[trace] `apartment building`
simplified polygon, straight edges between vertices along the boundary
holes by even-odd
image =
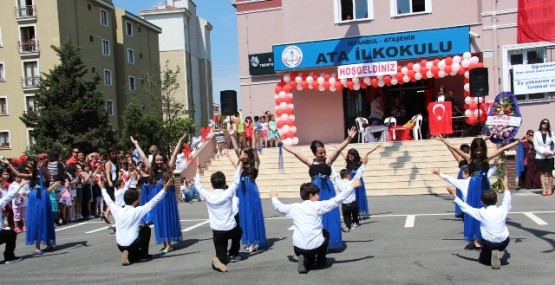
[[[68,38],[79,48],[82,59],[89,71],[87,76],[99,75],[101,79],[98,89],[106,98],[106,110],[109,116],[110,122],[115,130],[119,129],[122,123],[121,117],[128,102],[142,91],[142,78],[144,73],[159,77],[158,33],[162,32],[160,28],[124,10],[115,7],[111,0],[67,0],[63,1],[49,0],[17,0],[0,2],[0,155],[9,157],[21,154],[33,143],[32,129],[27,128],[18,118],[22,113],[35,109],[34,97],[40,83],[40,76],[59,64],[59,59],[50,46],[58,46]]]
[[[212,118],[213,112],[212,108],[213,104],[212,70],[210,33],[213,28],[208,21],[198,16],[196,12],[196,4],[190,0],[166,0],[164,4],[157,6],[153,9],[141,11],[139,15],[144,19],[163,29],[160,35],[160,66],[164,67],[167,61],[170,69],[175,70],[178,66],[181,72],[179,81],[181,86],[176,99],[185,105],[186,112],[185,116],[193,119],[197,125],[205,124]]]

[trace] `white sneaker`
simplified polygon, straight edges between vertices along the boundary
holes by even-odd
[[[491,257],[491,265],[492,269],[500,269],[501,264],[500,263],[500,254],[499,250],[492,250]]]

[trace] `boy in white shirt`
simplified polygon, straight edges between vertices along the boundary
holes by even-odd
[[[462,174],[463,179],[456,179],[446,174],[440,172],[439,168],[432,170],[432,173],[439,176],[454,186],[455,188],[450,189],[458,189],[461,191],[462,197],[461,197],[463,201],[466,201],[466,197],[467,197],[470,180],[470,175],[468,165],[464,165],[460,167]],[[497,168],[494,166],[488,170],[487,178],[489,178],[496,172]]]
[[[506,226],[506,217],[511,208],[511,194],[509,190],[505,190],[503,200],[501,206],[497,207],[497,193],[492,190],[487,190],[483,192],[481,196],[482,208],[473,208],[456,196],[456,191],[452,188],[448,188],[449,194],[455,199],[454,202],[460,207],[463,212],[480,221],[480,229],[482,237],[481,252],[480,250],[479,262],[486,265],[490,265],[494,269],[500,269],[501,265],[499,256],[501,251],[505,250],[510,241],[509,232]],[[505,180],[505,189],[507,189],[507,185]]]
[[[122,253],[121,262],[122,266],[126,266],[132,263],[140,260],[153,258],[148,254],[148,250],[151,233],[150,227],[145,225],[141,227],[141,219],[159,203],[163,199],[167,192],[167,190],[174,181],[170,178],[164,185],[161,191],[147,203],[142,206],[138,206],[140,193],[136,190],[126,190],[124,196],[125,207],[118,207],[110,197],[105,188],[105,184],[103,179],[98,179],[97,184],[102,190],[102,195],[107,205],[111,208],[111,212],[114,218],[117,229],[116,234],[116,241],[119,249]]]
[[[239,255],[240,242],[242,231],[235,218],[236,212],[233,210],[238,208],[234,204],[234,198],[236,190],[240,181],[240,176],[243,165],[243,156],[240,161],[235,173],[233,180],[226,190],[226,179],[224,174],[220,170],[211,175],[211,184],[214,190],[210,192],[203,187],[199,173],[200,171],[200,165],[197,159],[197,171],[195,179],[195,185],[199,192],[201,197],[205,200],[207,207],[209,216],[210,226],[213,232],[213,240],[216,253],[216,257],[212,257],[212,265],[213,269],[223,272],[228,272],[226,265],[231,261],[238,261],[241,259]],[[229,257],[227,248],[229,239],[231,242],[231,246],[229,250]]]
[[[14,252],[16,247],[16,233],[12,229],[6,228],[2,228],[2,224],[0,224],[0,245],[5,243],[6,244],[4,252],[4,264],[13,263],[23,260],[21,259],[23,258],[15,256]],[[0,200],[0,222],[3,221],[2,213],[1,209],[14,198],[18,195],[19,191],[29,182],[18,178],[21,182],[13,182],[14,187],[10,187],[6,194]]]
[[[347,197],[354,193],[354,189],[361,185],[360,180],[354,179],[345,190],[330,200],[319,201],[319,197],[320,190],[317,186],[311,183],[305,183],[300,186],[300,195],[303,200],[303,203],[283,204],[278,200],[276,190],[271,190],[269,194],[272,199],[272,204],[280,214],[292,218],[294,225],[293,239],[294,251],[298,258],[298,272],[302,274],[307,273],[309,268],[315,264],[321,268],[327,266],[327,260],[326,256],[329,240],[329,233],[323,228],[322,221],[322,216],[339,206]]]
[[[341,227],[343,232],[350,232],[351,228],[359,226],[359,208],[356,200],[356,196],[353,191],[342,203],[341,207],[344,220],[345,226]],[[339,175],[336,170],[332,166],[332,178],[339,192],[343,192],[348,190],[353,180],[360,180],[365,169],[368,159],[364,158],[360,167],[358,168],[356,173],[352,180],[350,180],[350,173],[348,169],[342,169]]]

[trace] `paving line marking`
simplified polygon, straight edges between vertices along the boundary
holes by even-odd
[[[182,230],[182,232],[186,232],[192,230],[208,223],[209,223],[209,220],[204,220],[204,221],[195,225]]]
[[[290,226],[292,227],[288,228],[288,230],[294,230],[294,226]]]
[[[106,226],[108,227],[104,227],[97,229],[86,232],[84,233],[88,234],[100,231],[105,230],[110,228],[110,226]]]
[[[405,228],[410,228],[414,227],[415,221],[415,217],[417,216],[413,215],[407,215],[406,217]]]
[[[523,214],[539,225],[547,225],[549,224],[537,216],[533,213],[529,212],[524,212]]]
[[[76,224],[68,226],[67,226],[60,228],[57,227],[55,231],[57,232],[60,231],[68,229],[79,226],[86,224],[88,224],[88,222],[83,222]]]

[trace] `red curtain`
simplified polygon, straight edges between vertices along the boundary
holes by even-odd
[[[517,43],[525,43],[545,41],[555,41],[555,1],[551,0],[519,0],[518,2]]]

